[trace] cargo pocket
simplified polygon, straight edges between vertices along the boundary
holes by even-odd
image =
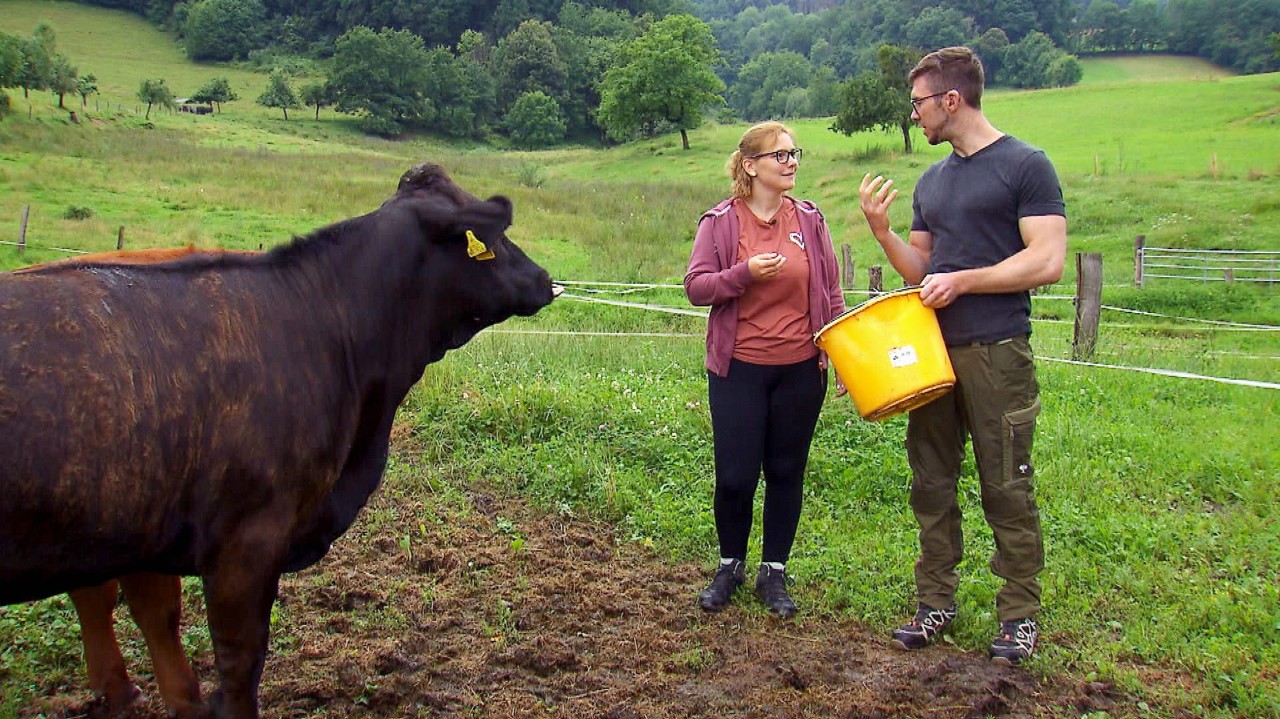
[[[1032,462],[1032,448],[1036,419],[1042,407],[1038,396],[1028,407],[1006,413],[1002,418],[1003,440],[1003,466],[1005,480],[1009,482],[1028,482],[1034,477],[1034,466]]]

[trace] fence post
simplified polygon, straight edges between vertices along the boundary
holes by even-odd
[[[874,265],[869,268],[869,290],[872,296],[881,294],[883,290],[882,267],[878,265]]]
[[[18,242],[18,253],[20,257],[24,254],[25,248],[26,233],[29,215],[29,205],[24,205],[21,214],[19,235]]]
[[[1224,269],[1224,278],[1226,284],[1233,284],[1235,281],[1235,277],[1234,270],[1228,267]]]
[[[1099,323],[1102,282],[1102,255],[1098,253],[1076,253],[1077,284],[1075,302],[1076,311],[1072,352],[1073,359],[1079,360],[1091,358],[1095,348]]]
[[[852,258],[851,247],[848,243],[842,243],[841,248],[842,257],[841,268],[841,285],[843,289],[852,289],[856,281],[855,266]]]
[[[1136,235],[1134,242],[1134,278],[1135,286],[1139,288],[1143,287],[1143,265],[1145,254],[1145,235]]]
[[[117,246],[116,250],[122,250],[124,245],[125,231],[125,227],[120,225],[118,232]]]

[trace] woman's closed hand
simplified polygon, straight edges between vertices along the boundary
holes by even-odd
[[[749,268],[752,276],[756,281],[773,279],[781,272],[781,268],[786,259],[782,254],[774,252],[759,254],[751,257],[748,261]]]

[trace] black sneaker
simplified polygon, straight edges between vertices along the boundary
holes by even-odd
[[[1032,656],[1038,640],[1038,626],[1032,617],[1001,622],[1000,634],[995,638],[989,651],[989,657],[993,662],[1008,666],[1018,665]]]
[[[944,609],[936,609],[920,604],[916,613],[911,622],[893,631],[891,642],[895,647],[905,650],[914,650],[924,648],[935,641],[957,616],[957,610],[954,604]]]
[[[759,570],[755,587],[755,593],[774,615],[784,619],[788,619],[795,615],[798,609],[786,590],[787,577],[784,569],[775,569],[765,564],[761,564]]]
[[[699,604],[705,610],[711,612],[717,612],[721,610],[728,604],[733,592],[745,582],[745,569],[743,560],[734,560],[727,564],[721,564],[710,585],[699,593]]]

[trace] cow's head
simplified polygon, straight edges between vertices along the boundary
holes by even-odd
[[[396,195],[384,204],[384,209],[393,206],[409,210],[430,246],[424,271],[430,274],[435,296],[430,301],[447,303],[447,307],[437,306],[435,311],[448,313],[448,349],[459,347],[482,329],[514,315],[530,316],[548,304],[559,294],[560,288],[553,285],[547,272],[531,260],[504,233],[512,223],[513,209],[510,200],[500,195],[482,201],[456,185],[439,165],[423,164],[402,175]]]

